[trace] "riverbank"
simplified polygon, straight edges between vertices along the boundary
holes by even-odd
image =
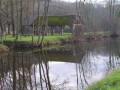
[[[112,72],[107,76],[103,79],[102,80],[95,83],[86,89],[87,90],[120,90],[120,69],[118,70],[116,70]]]
[[[44,37],[43,44],[42,46],[45,46],[43,47],[47,46],[59,44],[70,43],[74,43],[84,41],[96,40],[97,41],[104,40],[104,39],[109,37],[108,34],[101,32],[97,32],[99,33],[94,34],[90,32],[86,33],[83,34],[78,36],[72,37],[72,34],[70,33],[65,33],[61,35],[58,34],[47,36]],[[38,36],[34,36],[34,41],[32,44],[32,36],[25,35],[23,36],[24,35],[20,36],[19,34],[17,41],[15,41],[15,37],[14,37],[11,35],[7,35],[3,37],[3,41],[4,45],[6,45],[11,48],[27,48],[42,47],[37,43],[38,41]],[[41,36],[40,40],[42,38]]]
[[[9,48],[7,46],[0,44],[0,53],[8,52],[9,50]]]
[[[14,46],[16,48],[27,48],[38,47],[38,43],[37,45],[38,40],[38,36],[34,36],[34,41],[32,44],[32,36],[26,36],[28,35],[24,36],[26,35],[22,36],[18,36],[18,39],[15,43],[14,40],[15,42],[15,37],[14,37],[11,35],[6,35],[3,39],[3,43],[9,47],[10,47],[10,48]],[[64,43],[62,42],[70,38],[71,38],[72,35],[69,33],[65,33],[62,35],[57,34],[55,35],[45,36],[43,42],[43,46],[46,46],[59,44]],[[41,36],[40,40],[42,38]]]

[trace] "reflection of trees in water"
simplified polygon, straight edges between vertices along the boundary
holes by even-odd
[[[94,70],[96,66],[95,67],[96,61],[92,60],[89,59],[92,57],[98,57],[95,55],[99,55],[101,53],[98,51],[102,51],[99,49],[103,49],[102,50],[103,53],[107,53],[109,55],[106,55],[110,58],[103,62],[108,65],[107,66],[107,67],[104,68],[107,69],[106,73],[114,69],[115,67],[116,69],[116,66],[120,64],[119,54],[120,52],[119,50],[120,46],[119,47],[120,43],[117,42],[119,41],[115,41],[115,40],[111,42],[112,41],[110,41],[106,43],[106,42],[97,43],[99,42],[93,42],[93,43],[91,42],[87,44],[87,47],[86,44],[82,43],[80,43],[76,46],[73,46],[73,54],[75,58],[76,61],[77,59],[78,63],[76,63],[76,72],[77,80],[76,78],[77,85],[77,89],[79,90],[80,88],[83,89],[91,83],[91,82],[88,81],[88,78],[92,77],[92,74],[93,76],[95,72],[94,71],[96,70]],[[100,48],[102,47],[100,46],[104,47],[105,48]],[[106,46],[107,45],[109,46]]]
[[[93,44],[95,45],[93,47],[93,45],[91,42],[86,48],[84,44],[79,44],[79,46],[75,47],[77,46],[73,47],[74,49],[73,48],[74,55],[77,61],[81,61],[78,63],[76,63],[76,70],[77,82],[77,86],[78,90],[80,89],[78,88],[84,88],[91,83],[86,79],[90,76],[92,76],[93,73],[94,75],[93,69],[94,63],[91,63],[90,56],[91,58],[93,54],[93,57],[97,55],[97,54],[101,54],[98,52],[101,51],[100,49],[102,49],[102,54],[103,53],[104,53],[106,57],[107,54],[108,59],[104,59],[107,60],[103,62],[106,63],[107,66],[104,68],[108,71],[105,72],[107,73],[111,71],[117,67],[120,67],[119,64],[120,66],[120,42],[117,40],[111,40],[103,42],[102,42],[98,44],[97,42]],[[86,53],[82,56],[85,56],[81,58],[81,55],[83,55],[79,52],[84,52]],[[100,47],[102,46],[103,48]]]
[[[109,60],[107,66],[108,67],[107,71],[110,71],[116,68],[117,67],[119,67],[120,63],[120,41],[117,39],[110,39],[112,40],[108,40],[108,41],[104,43],[106,48],[106,50],[109,55],[107,56],[109,56]]]
[[[39,62],[39,68],[40,78],[41,76],[40,82],[42,82],[41,85],[42,88],[44,81],[46,85],[46,89],[49,90],[65,90],[66,85],[68,82],[69,81],[65,80],[63,82],[56,84],[54,83],[58,81],[57,79],[53,79],[53,80],[50,79],[49,70],[49,61],[50,57],[48,53],[47,52],[46,50],[44,53],[44,51],[41,53],[37,53],[36,59],[37,58]],[[44,90],[43,88],[42,90]]]
[[[7,54],[8,55],[2,56],[0,58],[0,90],[66,90],[67,86],[68,83],[69,85],[69,80],[67,79],[62,82],[57,82],[58,79],[51,80],[49,73],[49,60],[53,59],[49,53],[53,53],[45,51],[41,53],[38,52],[37,55],[32,53],[25,53],[21,52],[21,53],[12,52]],[[80,88],[82,89],[89,85],[90,83],[88,80],[94,73],[93,67],[95,67],[94,62],[95,64],[94,59],[92,63],[90,59],[90,58],[96,56],[94,55],[97,55],[96,47],[97,49],[100,45],[98,46],[97,42],[93,42],[89,43],[81,43],[73,45],[72,48],[74,59],[74,61],[71,60],[67,62],[73,63],[75,63],[76,69],[76,75],[75,73],[77,89],[80,90]],[[101,43],[101,46],[105,47],[104,51],[102,52],[105,52],[109,54],[109,60],[107,63],[107,67],[108,71],[115,68],[116,66],[120,64],[120,60],[119,59],[120,53],[119,49],[120,47],[118,42],[114,40],[114,41],[105,42]],[[68,48],[66,52],[64,53],[63,54],[66,56],[66,55],[70,57],[68,57],[64,57],[64,59],[67,58],[67,59],[71,58],[71,52],[71,51],[68,53]],[[65,52],[61,50],[59,53],[54,51],[56,54],[56,56],[62,53],[60,52]],[[69,55],[67,55],[67,53],[70,54],[70,56]],[[70,51],[71,49],[71,47],[70,46]],[[51,55],[54,56],[54,55],[55,54]],[[67,61],[67,60],[65,61],[66,63]]]
[[[49,55],[45,52],[41,53],[39,53],[39,58],[38,58],[31,53],[20,53],[12,52],[7,55],[3,56],[0,57],[1,58],[0,61],[0,90],[56,90],[61,89],[59,90],[64,90],[65,87],[68,82],[66,80],[61,83],[60,83],[53,85],[50,83],[53,82],[52,83],[57,81],[57,79],[54,81],[50,81],[49,68],[49,61],[48,63],[49,58],[47,56]]]
[[[89,48],[88,45],[85,44],[87,43],[85,43],[81,43],[77,44],[77,46],[73,46],[73,54],[76,61],[77,59],[78,63],[76,63],[76,74],[77,80],[76,78],[77,82],[77,90],[83,89],[90,84],[89,83],[87,80],[88,75],[91,75],[92,73],[92,68],[91,63],[89,59],[90,59],[90,55],[92,55],[92,52],[94,48],[92,46],[91,48],[91,43],[88,43],[89,44]]]
[[[49,77],[49,73],[48,71],[49,69],[48,64],[47,62],[43,62],[39,60],[37,60],[32,54],[16,53],[14,52],[11,54],[6,55],[9,57],[3,56],[1,56],[0,65],[1,72],[0,75],[0,90],[40,90],[38,89],[45,90],[51,90],[51,86]],[[38,67],[37,64],[39,61],[39,75],[37,72]]]

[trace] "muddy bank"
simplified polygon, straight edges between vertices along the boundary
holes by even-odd
[[[93,35],[95,36],[91,35],[93,36],[76,36],[72,38],[71,39],[69,42],[77,43],[77,42],[90,41],[100,41],[104,40],[108,38],[112,38],[110,36],[106,35]],[[68,42],[67,40],[66,42]]]
[[[43,42],[42,46],[39,44],[27,42],[23,42],[17,41],[16,42],[10,41],[4,41],[4,44],[10,48],[15,49],[24,49],[35,48],[39,47],[37,48],[49,46],[52,45],[56,45],[65,43],[63,41],[65,40],[58,40],[60,41],[50,42],[45,43]]]
[[[0,44],[0,54],[6,52],[10,51],[9,50],[9,48],[7,46]]]

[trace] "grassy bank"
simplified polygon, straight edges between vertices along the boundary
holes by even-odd
[[[30,46],[28,47],[37,46],[38,42],[38,36],[34,36],[34,46],[32,43],[32,36],[30,35],[19,35],[17,40],[15,44],[13,42],[15,41],[15,37],[14,37],[11,35],[7,35],[3,37],[3,40],[4,44],[10,47],[13,47],[15,45],[17,47],[29,48],[27,47]],[[67,38],[69,38],[73,35],[70,33],[65,33],[62,35],[57,34],[46,36],[44,37],[43,44],[44,46],[48,45],[46,46],[51,45],[60,44],[66,42],[72,42],[69,40],[72,40]],[[94,32],[85,32],[82,34],[86,37],[78,38],[79,37],[75,38],[75,42],[77,38],[79,42],[80,41],[84,41],[88,39],[90,39],[88,38],[95,40],[93,39],[98,40],[96,39],[102,40],[104,35],[104,33],[102,32],[98,32],[97,31],[96,36],[92,33]],[[42,38],[41,36],[40,40]],[[74,37],[73,40],[74,42]],[[96,37],[93,37],[94,36]]]
[[[87,90],[120,90],[120,69],[118,70],[116,70],[111,73],[103,79],[102,80],[95,83],[86,89]]]
[[[44,43],[51,42],[55,42],[62,39],[65,39],[71,36],[71,34],[69,33],[65,33],[62,35],[57,35],[59,34],[55,35],[45,36],[44,39]],[[22,36],[19,35],[18,38],[18,40],[16,41],[21,42],[27,42],[31,43],[32,41],[32,36],[26,36],[28,35],[24,36],[26,35]],[[15,39],[16,38],[11,35],[6,35],[3,39],[3,41],[14,41]],[[38,36],[34,36],[34,43],[37,43],[38,39]]]
[[[51,45],[52,43],[52,45],[56,44],[60,44],[62,40],[65,40],[71,37],[71,33],[65,33],[62,35],[57,34],[53,35],[45,36],[44,38],[43,45]],[[22,46],[27,48],[29,45],[29,47],[32,46],[32,36],[31,35],[27,36],[29,35],[26,35],[22,36],[24,35],[20,36],[19,34],[17,41],[16,42],[16,47],[22,47]],[[7,35],[3,37],[4,44],[10,47],[13,46],[14,43],[13,42],[15,41],[15,37],[14,37],[11,35]],[[34,36],[34,45],[37,45],[38,40],[38,36]],[[41,36],[40,40],[42,38]]]
[[[63,39],[67,39],[67,38],[71,37],[72,34],[70,33],[63,33],[63,35],[56,34],[52,35],[45,36],[44,39],[44,43],[51,42],[55,42]],[[31,43],[32,41],[32,36],[31,35],[27,36],[29,35],[24,35],[20,36],[19,34],[18,39],[17,41],[20,42],[27,42]],[[5,37],[4,35],[3,41],[14,41],[15,39],[16,38],[11,35],[6,35]],[[88,36],[92,36],[95,34],[92,32],[86,32],[82,34],[87,37]],[[104,32],[97,32],[96,35],[103,36],[107,34]],[[37,43],[38,39],[38,36],[34,36],[34,43]]]

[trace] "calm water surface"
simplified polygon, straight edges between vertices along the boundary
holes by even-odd
[[[76,44],[63,45],[55,48],[50,47],[51,49],[44,50],[43,52],[25,51],[27,52],[14,51],[0,56],[0,90],[83,90],[88,86],[92,84],[92,83],[101,79],[107,74],[113,70],[120,67],[120,41],[115,39],[113,40],[108,40],[100,42],[83,42]]]

